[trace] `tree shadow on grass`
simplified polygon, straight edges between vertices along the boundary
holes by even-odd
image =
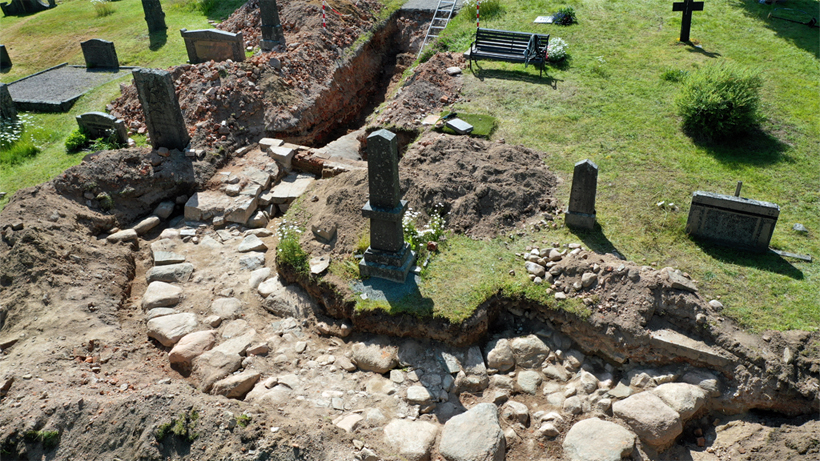
[[[156,51],[162,48],[166,44],[167,40],[167,31],[159,31],[161,32],[156,32],[149,34],[149,49],[152,51]]]
[[[615,247],[613,243],[606,237],[600,224],[596,222],[593,230],[584,230],[572,228],[567,228],[580,239],[591,250],[597,253],[602,254],[610,253],[621,259],[627,259],[625,255]]]
[[[820,3],[816,0],[790,0],[786,9],[782,4],[774,3],[770,5],[745,0],[734,2],[734,5],[747,10],[747,16],[756,18],[780,37],[792,43],[796,46],[811,53],[815,58],[820,58],[820,40],[818,40],[818,28],[778,18],[785,18],[795,20],[799,22],[807,22],[813,17],[818,18],[818,7]]]
[[[702,239],[692,238],[693,242],[700,247],[703,252],[715,259],[722,262],[730,264],[743,266],[786,276],[796,280],[804,280],[803,272],[794,266],[778,254],[770,251],[759,253],[746,251],[717,245],[708,241]]]
[[[717,140],[706,139],[691,130],[685,130],[686,134],[699,146],[706,149],[708,153],[722,163],[729,164],[742,164],[760,166],[764,166],[784,161],[789,162],[795,161],[787,152],[790,146],[758,127],[747,132],[738,134],[728,138]]]

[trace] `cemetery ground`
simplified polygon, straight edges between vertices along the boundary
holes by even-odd
[[[281,241],[267,229],[187,227],[180,217],[152,228],[142,219],[159,199],[222,186],[215,169],[238,176],[260,150],[188,161],[181,152],[164,158],[145,149],[121,150],[72,168],[49,183],[18,192],[1,214],[0,290],[12,309],[4,312],[3,365],[16,379],[3,381],[2,453],[34,457],[50,451],[57,436],[60,456],[141,458],[316,459],[356,459],[410,457],[382,439],[386,420],[404,421],[402,436],[417,435],[482,401],[502,404],[502,426],[510,461],[560,458],[568,428],[586,415],[612,419],[612,403],[628,393],[646,396],[664,384],[684,386],[710,401],[696,398],[684,432],[671,447],[637,444],[632,459],[810,459],[818,453],[817,422],[807,410],[818,374],[817,333],[766,331],[770,328],[817,330],[817,265],[702,246],[682,235],[692,190],[731,191],[736,180],[744,180],[744,196],[778,203],[783,208],[772,246],[796,253],[818,254],[816,173],[817,45],[805,32],[765,21],[759,5],[709,4],[726,17],[701,19],[711,32],[692,31],[704,50],[674,44],[677,22],[668,18],[668,5],[606,3],[575,4],[580,24],[548,31],[569,41],[573,58],[541,78],[523,66],[481,62],[475,76],[466,70],[452,111],[493,114],[500,122],[489,140],[416,132],[433,76],[458,56],[438,55],[416,69],[418,76],[388,98],[370,120],[416,141],[403,152],[401,172],[403,195],[420,214],[420,227],[448,189],[459,191],[448,210],[447,225],[467,235],[447,233],[420,276],[418,304],[369,302],[348,285],[356,275],[355,251],[366,248],[367,222],[359,216],[366,194],[366,175],[356,171],[318,182],[291,207],[284,219],[302,228],[302,249],[334,256],[329,273],[319,278],[278,266],[283,277],[299,281],[321,307],[294,284],[284,288],[275,276],[256,286],[246,267],[261,259],[269,269]],[[680,85],[659,78],[666,70],[690,70],[716,58],[760,66],[774,89],[763,94],[765,119],[757,133],[724,145],[683,135],[671,101]],[[165,251],[196,266],[192,278],[179,281],[175,316],[200,319],[215,330],[199,336],[221,344],[193,369],[169,361],[169,348],[146,315],[149,280]],[[584,157],[599,164],[597,213],[600,231],[573,234],[561,225],[573,164]],[[555,259],[565,285],[596,272],[595,290],[562,300],[527,278],[523,257],[534,246]],[[531,20],[559,5],[506,2],[499,17],[481,19],[487,27],[534,31]],[[646,333],[651,319],[706,339],[711,347],[691,346],[685,359],[659,345],[675,344]],[[81,198],[89,187],[124,193],[108,214],[89,209]],[[338,220],[337,239],[330,247],[312,238],[311,225],[331,216]],[[366,332],[400,333],[429,326],[429,340],[382,341]],[[463,52],[472,16],[454,21],[448,47]],[[128,242],[108,243],[112,226],[127,227],[136,222],[141,236]],[[98,110],[118,92],[113,84],[79,101]],[[707,409],[759,408],[802,417],[761,414],[725,416]],[[485,369],[501,365],[507,338],[514,346],[512,375]],[[228,393],[251,382],[247,401],[206,396],[201,390]],[[470,328],[488,332],[492,341],[470,347]],[[240,369],[241,383],[211,379],[222,371]],[[699,374],[705,367],[718,371],[731,354],[737,367],[726,373]],[[328,310],[359,304],[354,314],[327,318]],[[383,307],[413,314],[395,321],[379,312]],[[650,368],[617,362],[623,356],[660,365]],[[248,253],[238,248],[255,236],[265,244]],[[793,221],[806,224],[808,237],[791,231]],[[443,434],[432,450],[432,460],[444,452]],[[705,301],[721,297],[722,312]],[[531,361],[543,361],[544,371],[530,369]],[[662,366],[671,356],[687,363]],[[663,269],[678,267],[695,279]],[[284,173],[270,166],[274,182]],[[757,334],[737,329],[732,318]],[[78,164],[81,155],[59,160]],[[210,72],[207,65],[185,72]],[[181,102],[194,95],[181,90]]]

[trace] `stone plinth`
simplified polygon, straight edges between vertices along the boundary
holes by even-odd
[[[143,109],[151,143],[155,149],[162,147],[182,150],[189,144],[190,139],[178,101],[175,91],[171,75],[166,71],[155,69],[143,69],[139,68],[132,71],[140,102]]]
[[[115,48],[114,43],[109,41],[98,39],[92,39],[80,43],[86,64],[86,68],[95,68],[118,69],[119,65],[118,59]]]
[[[696,191],[693,195],[686,227],[686,233],[695,237],[711,241],[717,244],[747,250],[763,252],[768,251],[769,244],[779,215],[780,208],[776,204],[744,198],[700,191]]]
[[[566,225],[572,228],[587,230],[594,229],[596,219],[595,204],[597,189],[598,166],[588,159],[579,162],[575,164],[568,210],[565,215],[565,221]]]
[[[232,33],[215,29],[211,29],[187,31],[187,29],[181,29],[181,34],[184,40],[190,64],[195,64],[210,61],[224,61],[230,59],[234,61],[244,61],[245,57],[244,44],[242,33]]]

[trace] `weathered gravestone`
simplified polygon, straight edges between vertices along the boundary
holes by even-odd
[[[77,122],[79,127],[86,132],[89,139],[107,138],[111,138],[118,143],[123,144],[128,143],[127,130],[123,121],[111,115],[100,112],[87,112],[76,117]]]
[[[695,237],[711,241],[718,244],[741,249],[763,252],[767,251],[779,214],[780,208],[776,204],[734,196],[712,193],[697,190],[693,195],[686,227],[686,233]]]
[[[261,30],[260,48],[264,51],[269,51],[279,45],[285,45],[285,41],[278,13],[278,8],[275,0],[260,0],[259,4],[260,8]]]
[[[140,102],[142,106],[150,138],[151,144],[154,148],[164,147],[183,150],[188,144],[190,139],[174,88],[172,78],[169,72],[156,69],[145,69],[139,68],[132,71]]]
[[[115,70],[119,68],[119,63],[114,44],[113,42],[100,39],[91,39],[80,43],[86,64],[86,68],[90,69],[95,68],[102,68]]]
[[[230,59],[237,61],[244,61],[245,57],[244,44],[242,33],[232,33],[215,29],[211,29],[188,31],[185,29],[181,29],[181,34],[184,40],[190,64],[195,64],[212,60],[217,61],[223,61]]]
[[[596,218],[595,205],[597,189],[598,166],[588,159],[579,162],[575,164],[569,204],[565,217],[565,222],[567,226],[574,228],[590,230],[594,229]]]
[[[0,3],[0,8],[3,12],[5,16],[11,16],[32,14],[52,8],[56,6],[56,0],[49,0],[45,2],[41,0],[13,0],[9,2]]]
[[[372,276],[403,283],[415,258],[415,254],[403,240],[402,219],[407,209],[408,202],[401,199],[398,170],[398,151],[397,136],[392,132],[382,129],[371,134],[367,139],[368,159],[369,200],[362,210],[363,217],[370,219],[370,246],[366,251],[360,265],[360,273],[362,277]]]
[[[704,2],[698,2],[691,0],[683,0],[685,1],[673,3],[673,12],[682,12],[682,17],[681,30],[679,40],[682,42],[689,42],[690,38],[691,19],[693,11],[702,11],[704,8]]]
[[[12,62],[5,46],[6,45],[0,45],[0,69],[4,69],[12,67]]]
[[[165,18],[165,14],[163,11],[159,0],[142,0],[142,4],[145,15],[145,19],[150,33],[164,32],[167,28],[164,18]]]
[[[17,114],[16,107],[9,92],[7,85],[3,83],[0,83],[0,119],[9,120],[14,120],[17,118]]]

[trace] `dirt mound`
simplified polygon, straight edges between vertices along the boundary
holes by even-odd
[[[553,197],[556,179],[543,162],[544,154],[528,148],[484,141],[462,136],[428,133],[410,148],[400,162],[399,171],[403,196],[413,210],[419,212],[419,228],[429,221],[429,214],[437,205],[443,209],[449,229],[481,239],[494,237],[515,224],[538,213],[551,213],[557,205]],[[368,189],[367,172],[359,171],[345,174],[319,183],[315,190],[307,192],[307,197],[316,196],[316,201],[304,200],[304,216],[308,217],[307,228],[337,226],[337,238],[333,245],[334,254],[348,254],[354,250],[359,239],[366,231],[367,220],[361,217],[361,209],[367,199]],[[301,243],[310,251],[323,249],[324,245],[315,240],[311,232],[306,232]]]

